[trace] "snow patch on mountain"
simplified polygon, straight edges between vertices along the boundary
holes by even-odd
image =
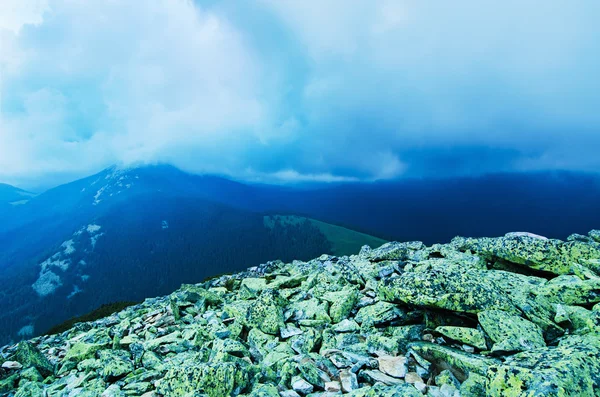
[[[80,286],[74,285],[73,291],[67,296],[67,299],[70,299],[77,294],[82,292],[82,290],[78,287]]]
[[[104,184],[95,193],[92,204],[96,206],[102,202],[107,197],[112,197],[121,193],[125,189],[130,189],[133,185],[132,178],[138,179],[138,175],[132,176],[131,173],[131,169],[124,169],[112,168],[104,177]],[[103,179],[100,178],[91,183],[91,187],[95,185]]]
[[[90,241],[92,248],[93,249],[95,249],[97,242],[100,237],[104,235],[104,233],[101,233],[91,236]]]
[[[62,243],[60,247],[61,249],[39,264],[40,268],[39,278],[32,284],[33,290],[41,297],[54,293],[56,289],[62,286],[63,284],[60,274],[66,272],[73,264],[74,260],[77,261],[75,266],[84,266],[88,263],[83,259],[77,260],[72,257],[76,252],[87,253],[94,249],[99,238],[105,234],[100,232],[102,226],[92,223],[79,229],[73,234],[73,238]],[[79,287],[74,285],[74,291],[70,294],[75,294],[79,292]],[[83,281],[87,280],[82,278]]]
[[[71,238],[71,240],[66,241],[60,246],[64,248],[64,254],[69,255],[75,252],[76,250],[74,246],[74,242]]]
[[[41,272],[39,277],[32,287],[39,296],[44,297],[54,292],[58,287],[62,286],[62,282],[59,276],[55,273],[49,270]]]
[[[91,224],[87,226],[87,232],[91,234],[98,232],[101,228],[101,226],[96,224]]]

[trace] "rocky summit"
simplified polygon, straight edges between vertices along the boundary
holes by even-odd
[[[348,257],[323,256],[307,262],[270,262],[238,274],[218,277],[200,284],[185,285],[168,296],[150,299],[100,320],[79,324],[59,335],[43,336],[1,348],[0,396],[77,396],[81,397],[154,396],[221,396],[283,397],[344,395],[357,397],[378,396],[600,396],[600,230],[585,235],[572,235],[565,242],[525,233],[512,233],[500,238],[456,238],[448,244],[425,245],[419,242],[388,243],[376,249],[364,247],[359,254]]]

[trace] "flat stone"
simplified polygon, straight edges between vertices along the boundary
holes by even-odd
[[[325,383],[325,391],[328,392],[336,393],[341,391],[341,383],[337,381],[331,381]]]
[[[342,391],[348,393],[353,391],[359,388],[359,386],[356,374],[345,369],[340,371],[340,380]]]
[[[377,358],[379,366],[379,370],[388,375],[398,378],[404,378],[406,375],[408,370],[407,365],[407,361],[406,357],[400,356],[381,356]]]
[[[481,350],[486,350],[487,348],[485,341],[485,337],[483,333],[477,329],[473,328],[460,327],[452,326],[440,326],[435,329],[435,331],[453,340],[466,344],[470,345],[477,348]]]
[[[423,379],[415,372],[408,372],[405,377],[405,382],[413,384],[419,382],[423,383]]]
[[[3,363],[1,367],[5,369],[12,370],[20,369],[23,367],[19,362],[15,361],[7,361]]]
[[[361,376],[369,378],[373,383],[380,382],[389,386],[390,385],[400,384],[404,382],[403,380],[392,377],[385,374],[380,371],[376,370],[364,370],[360,372]]]
[[[485,331],[495,343],[491,350],[494,352],[511,352],[529,350],[535,349],[546,345],[543,337],[541,328],[533,323],[518,316],[498,310],[491,310],[478,313],[478,318],[481,325]]]
[[[303,395],[309,394],[310,393],[314,390],[314,386],[301,377],[296,377],[292,379],[292,386],[293,390]]]

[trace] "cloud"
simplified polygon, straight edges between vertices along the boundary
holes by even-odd
[[[512,0],[490,4],[467,0],[446,4],[430,1],[390,0],[345,2],[341,0],[321,1],[262,0],[258,2],[169,0],[150,0],[142,6],[131,1],[7,0],[0,7],[0,181],[33,185],[38,181],[60,181],[88,174],[113,163],[170,162],[189,171],[228,174],[238,178],[298,181],[339,181],[388,179],[404,176],[470,174],[484,172],[557,168],[581,170],[599,169],[600,81],[594,77],[600,68],[600,31],[595,21],[600,5],[592,0],[574,3],[558,0],[530,3]]]

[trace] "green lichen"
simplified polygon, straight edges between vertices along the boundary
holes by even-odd
[[[482,327],[494,343],[492,348],[492,352],[509,352],[530,350],[546,346],[543,336],[541,328],[533,323],[518,316],[499,310],[491,310],[478,313],[478,318]]]
[[[472,328],[461,327],[451,326],[440,326],[435,329],[435,331],[453,340],[475,347],[481,350],[486,350],[487,348],[484,334],[480,331],[476,329]]]

